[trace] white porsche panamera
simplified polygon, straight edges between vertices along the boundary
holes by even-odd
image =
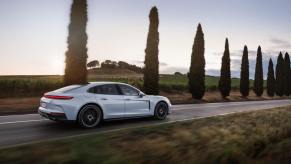
[[[89,128],[97,126],[102,120],[115,119],[152,116],[161,120],[165,119],[170,112],[171,104],[168,98],[162,96],[146,95],[138,89],[127,84],[114,82],[94,82],[83,85],[72,85],[44,94],[40,101],[40,106],[38,110],[39,114],[54,121],[58,121],[69,120],[78,122],[82,127]]]

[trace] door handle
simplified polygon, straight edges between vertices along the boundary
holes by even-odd
[[[107,98],[101,98],[101,100],[107,100]]]
[[[129,99],[124,99],[127,101],[132,100],[128,98]]]

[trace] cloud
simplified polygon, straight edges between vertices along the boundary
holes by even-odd
[[[134,60],[132,61],[131,62],[131,63],[142,66],[144,65],[144,61],[138,60]],[[169,66],[168,65],[168,64],[164,62],[159,62],[159,65],[163,67]]]
[[[206,74],[209,75],[216,76],[220,76],[221,58],[223,54],[223,52],[216,52],[211,54],[210,53],[210,58],[213,58],[218,59],[217,57],[219,56],[219,64],[218,62],[217,64],[217,60],[213,61],[209,60],[206,59]],[[231,76],[239,78],[240,76],[240,72],[242,53],[243,55],[243,49],[239,50],[234,50],[230,51],[231,63]],[[266,79],[269,60],[271,58],[272,58],[274,65],[275,69],[277,57],[280,51],[272,49],[273,50],[262,49],[263,57],[262,61],[263,63],[263,68],[264,78]],[[184,74],[188,72],[190,67],[186,67],[172,66],[164,62],[160,62],[160,72],[163,74],[172,74],[175,72],[180,72]],[[250,78],[253,79],[254,77],[256,61],[257,52],[256,48],[255,50],[250,49],[249,51],[248,49],[249,61],[249,70]],[[137,64],[143,66],[143,61],[132,61],[132,62]],[[276,41],[279,42],[281,41]]]
[[[159,65],[163,67],[169,66],[168,65],[168,64],[164,62],[159,62]]]
[[[242,59],[243,50],[232,50],[231,52],[230,50],[231,64],[231,76],[234,77],[240,77],[241,57]],[[264,79],[267,75],[267,71],[269,60],[271,57],[272,59],[275,67],[276,63],[277,57],[280,51],[272,50],[266,50],[262,49],[263,56],[262,60],[263,66]],[[250,78],[252,79],[254,78],[255,68],[256,62],[257,50],[248,50],[249,62],[249,68]],[[215,76],[219,76],[220,74],[220,66],[219,64],[219,68],[215,69],[214,68],[210,68],[206,70],[206,74]],[[214,53],[211,55],[218,56],[218,55],[221,57],[223,53],[224,52],[220,52],[218,53]],[[210,63],[206,61],[208,65]]]
[[[274,65],[274,69],[277,61],[277,57],[279,53],[279,51],[271,50],[262,50],[262,56],[263,70],[264,78],[268,77],[267,76],[267,72],[268,68],[269,59],[272,58]],[[256,58],[257,54],[256,50],[249,50],[249,66],[250,78],[252,79],[254,78],[256,62]],[[236,59],[236,58],[231,60],[232,72],[232,76],[239,77],[240,75],[240,73],[241,59]]]
[[[279,48],[284,49],[291,48],[291,43],[289,41],[282,39],[278,38],[274,38],[274,37],[270,39],[270,41],[273,45],[274,48]]]
[[[206,75],[216,76],[220,76],[220,70],[216,69],[207,69],[206,71]]]
[[[131,63],[139,65],[143,65],[144,63],[144,61],[138,60],[132,60]]]
[[[160,72],[163,74],[173,74],[175,72],[180,72],[184,74],[186,74],[189,70],[189,68],[183,67],[177,67],[171,66],[167,66],[165,67],[160,69]]]

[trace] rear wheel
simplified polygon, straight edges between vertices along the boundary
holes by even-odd
[[[78,117],[78,121],[79,125],[85,128],[92,128],[96,126],[101,122],[102,118],[102,112],[101,110],[98,106],[94,105],[87,105],[83,107],[79,113]]]
[[[168,112],[168,105],[164,102],[160,102],[156,105],[155,110],[155,118],[160,120],[164,120],[167,116]]]

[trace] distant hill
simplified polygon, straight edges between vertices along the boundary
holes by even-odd
[[[141,75],[141,74],[128,69],[122,68],[95,68],[91,69],[88,69],[88,74],[93,75]]]

